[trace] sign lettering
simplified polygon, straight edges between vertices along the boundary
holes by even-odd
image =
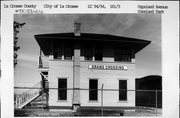
[[[89,69],[93,69],[106,70],[127,70],[128,69],[127,66],[116,66],[112,65],[114,66],[108,65],[89,65]]]

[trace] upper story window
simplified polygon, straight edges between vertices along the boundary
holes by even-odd
[[[66,43],[68,42],[62,43],[63,42],[59,43],[55,43],[54,46],[54,59],[59,59],[72,60],[73,52],[73,45],[70,43]],[[64,59],[63,57],[64,55]]]
[[[84,59],[87,60],[93,60],[93,46],[91,45],[86,45],[84,48]]]
[[[102,61],[103,57],[103,49],[101,45],[96,45],[94,49],[95,62],[96,61]]]
[[[73,46],[69,43],[65,43],[64,46],[64,59],[67,60],[71,60],[73,55]]]
[[[81,56],[84,56],[84,60],[100,61],[102,61],[103,57],[103,49],[101,45],[96,45],[98,44],[94,45],[90,43],[86,43],[88,44],[84,44],[84,45],[81,49]],[[93,58],[94,56],[94,60]]]
[[[115,48],[114,51],[114,60],[116,61],[127,62],[131,62],[131,51],[126,49]]]
[[[62,59],[62,42],[61,44],[57,43],[55,44],[54,45],[54,58],[57,59]]]

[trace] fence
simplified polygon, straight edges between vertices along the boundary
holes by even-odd
[[[103,88],[103,84],[100,89],[87,89],[79,88],[81,89],[66,88],[68,89],[60,88],[50,88],[46,89],[46,90],[41,88],[21,87],[15,87],[14,104],[16,107],[17,99],[21,96],[28,90],[37,90],[41,89],[42,91],[39,92],[39,96],[35,97],[37,98],[28,102],[31,104],[28,104],[21,108],[27,107],[36,109],[39,108],[43,109],[50,103],[57,102],[58,99],[64,101],[62,100],[66,100],[66,103],[68,103],[72,104],[73,99],[73,95],[75,91],[79,91],[81,94],[81,99],[87,104],[83,104],[86,106],[90,105],[90,106],[98,108],[96,114],[85,114],[88,112],[82,112],[77,115],[83,116],[83,115],[87,116],[91,115],[98,116],[107,116],[108,114],[113,116],[117,114],[121,114],[122,111],[113,109],[114,112],[111,112],[111,114],[107,113],[107,110],[110,109],[111,104],[112,106],[124,109],[134,109],[136,108],[129,107],[121,107],[128,103],[125,101],[132,101],[133,103],[133,98],[129,97],[134,95],[135,99],[135,106],[137,107],[141,106],[150,108],[150,107],[155,109],[155,116],[159,115],[158,114],[157,108],[162,108],[162,91],[160,90],[127,90],[111,89],[107,89]],[[42,95],[43,91],[47,91],[48,93],[43,94]],[[94,102],[92,102],[93,106],[89,104],[91,104],[90,99]],[[95,102],[96,98],[98,102]],[[94,108],[90,110],[95,110]],[[94,96],[92,97],[89,96]]]

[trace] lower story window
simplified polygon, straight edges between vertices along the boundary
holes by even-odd
[[[62,78],[58,79],[58,100],[67,100],[67,79],[63,79]]]
[[[96,79],[90,79],[89,82],[89,100],[92,101],[97,101],[98,99],[98,80]]]
[[[126,101],[127,99],[127,80],[119,80],[119,101]]]

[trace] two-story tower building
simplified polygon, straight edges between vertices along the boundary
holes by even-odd
[[[100,107],[102,98],[101,89],[103,84],[103,107],[131,107],[135,106],[135,92],[125,90],[135,90],[135,54],[141,50],[149,44],[150,44],[150,41],[143,40],[125,37],[117,36],[105,34],[98,34],[82,33],[78,32],[63,33],[53,34],[45,34],[35,35],[35,38],[41,49],[45,57],[39,56],[39,64],[38,68],[42,76],[42,80],[47,80],[49,83],[49,98],[48,100],[49,108],[72,108],[73,106],[88,107]],[[43,59],[46,58],[46,61]]]

